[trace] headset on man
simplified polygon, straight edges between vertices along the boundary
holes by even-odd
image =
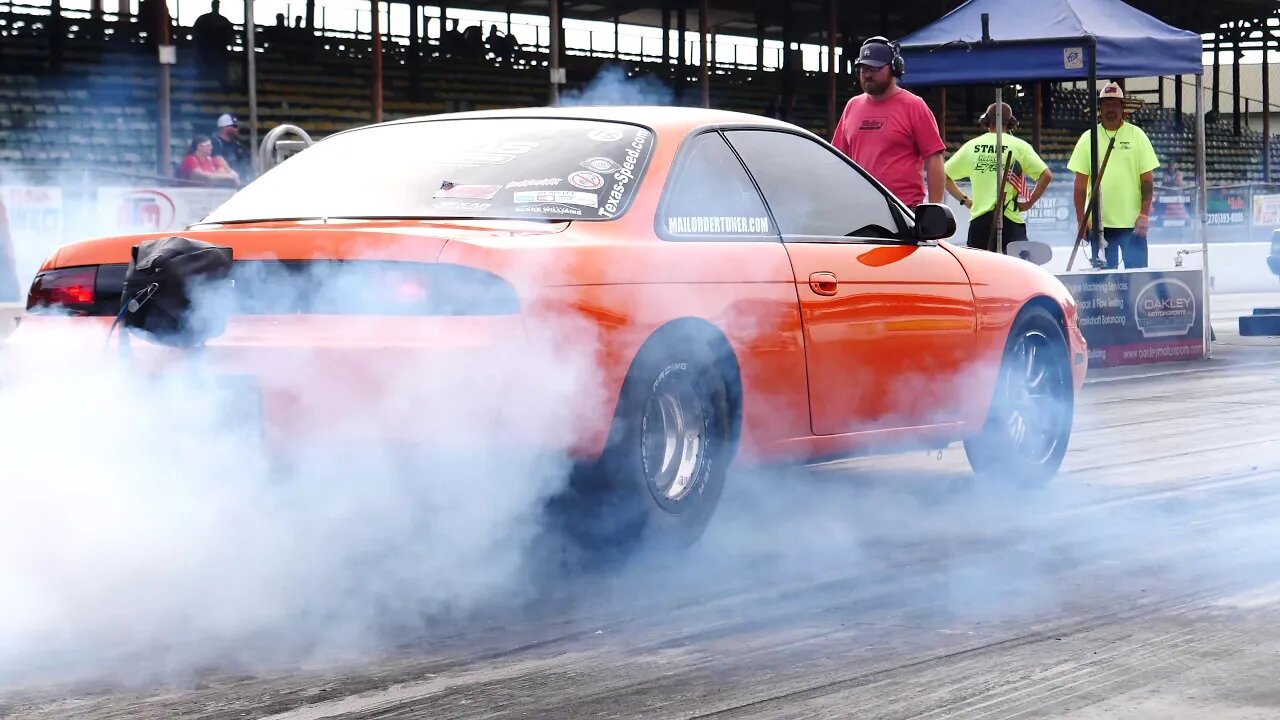
[[[897,43],[893,42],[882,36],[873,36],[865,40],[860,47],[860,57],[861,55],[861,49],[871,44],[878,44],[887,46],[893,51],[893,56],[890,64],[890,68],[893,75],[898,78],[902,77],[905,71],[905,62],[900,53],[900,47]]]

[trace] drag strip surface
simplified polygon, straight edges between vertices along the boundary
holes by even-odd
[[[382,653],[232,674],[212,667],[180,686],[26,687],[0,694],[0,715],[27,718],[330,718],[633,717],[802,718],[1262,717],[1280,715],[1280,693],[1269,687],[1280,647],[1280,533],[1280,367],[1258,365],[1088,385],[1078,405],[1076,432],[1061,476],[1046,488],[1020,488],[973,482],[960,449],[833,463],[787,474],[737,477],[707,538],[687,559],[645,558],[619,573],[549,579],[532,601],[426,621]]]

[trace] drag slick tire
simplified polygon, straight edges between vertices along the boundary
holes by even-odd
[[[640,549],[666,551],[687,549],[701,537],[718,504],[737,445],[736,384],[726,378],[725,361],[703,335],[670,328],[651,338],[635,359],[624,382],[603,456],[596,462],[579,466],[571,481],[564,527],[583,554],[599,559],[623,560]]]
[[[1005,348],[989,412],[981,434],[965,440],[964,445],[970,465],[979,476],[1025,485],[1042,483],[1052,478],[1060,468],[1072,432],[1074,399],[1069,349],[1061,327],[1052,314],[1038,305],[1023,308],[1013,324]]]

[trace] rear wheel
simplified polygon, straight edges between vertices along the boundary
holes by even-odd
[[[688,548],[700,538],[716,508],[724,487],[728,467],[736,452],[734,396],[715,353],[704,338],[689,333],[667,332],[651,340],[637,357],[625,381],[605,452],[598,462],[580,467],[572,482],[564,524],[577,545],[590,556],[622,558],[641,548],[675,550]]]
[[[1068,344],[1057,321],[1045,308],[1033,307],[1025,308],[1014,323],[1005,349],[990,410],[981,434],[965,441],[965,448],[971,467],[979,475],[1026,484],[1045,482],[1057,473],[1066,451],[1073,423],[1074,397]]]

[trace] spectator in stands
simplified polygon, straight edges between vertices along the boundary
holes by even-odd
[[[1148,256],[1147,237],[1154,194],[1154,171],[1160,164],[1153,147],[1145,132],[1125,119],[1141,106],[1141,99],[1126,97],[1119,85],[1113,82],[1103,87],[1099,93],[1101,122],[1097,128],[1099,161],[1101,174],[1099,196],[1105,258],[1105,263],[1098,257],[1099,247],[1092,246],[1094,267],[1119,268],[1121,252],[1126,269],[1147,267]],[[1086,204],[1090,201],[1090,133],[1087,129],[1079,139],[1068,163],[1068,169],[1075,173],[1074,202],[1078,228],[1085,217]],[[1106,157],[1107,148],[1113,144],[1110,157]],[[1091,227],[1096,218],[1092,218],[1087,225]],[[1100,167],[1105,157],[1107,166]]]
[[[0,302],[14,302],[22,300],[16,273],[16,264],[12,236],[5,206],[2,199],[0,199]]]
[[[141,28],[146,34],[146,38],[143,44],[146,48],[153,51],[157,48],[161,33],[167,26],[172,26],[172,19],[169,14],[166,1],[160,0],[139,0],[137,20]]]
[[[987,132],[966,142],[945,164],[947,190],[971,211],[967,245],[995,252],[995,208],[997,203],[996,140],[996,104],[992,103],[978,121],[987,128]],[[999,103],[999,109],[1003,117],[1001,142],[1005,157],[1003,162],[1009,178],[1019,182],[1023,176],[1035,178],[1035,187],[1025,200],[1020,199],[1019,189],[1007,179],[1002,185],[1004,191],[1001,205],[1004,215],[1001,236],[1003,243],[1028,240],[1023,212],[1030,209],[1046,190],[1052,179],[1052,173],[1030,144],[1012,134],[1018,124],[1009,104]],[[971,181],[973,198],[964,195],[954,181],[968,177]]]
[[[511,35],[505,34],[500,32],[496,24],[492,24],[485,43],[495,59],[509,63],[513,60],[516,44],[514,39]]]
[[[442,32],[440,40],[440,54],[445,57],[458,55],[463,52],[464,46],[464,39],[462,33],[457,29],[458,25],[458,19],[449,19],[447,25],[447,29]]]
[[[474,59],[482,59],[485,55],[485,49],[481,26],[478,24],[467,27],[462,33],[463,54]]]
[[[863,93],[849,100],[833,134],[832,144],[870,173],[908,206],[913,207],[925,201],[926,195],[921,176],[922,164],[926,169],[928,202],[942,202],[945,176],[943,156],[946,147],[933,114],[923,99],[898,85],[897,80],[905,70],[898,48],[883,37],[872,37],[862,44],[856,66]]]
[[[228,185],[239,186],[240,181],[239,175],[229,167],[223,158],[213,155],[213,145],[210,137],[205,135],[196,135],[193,139],[186,156],[179,167],[178,174],[179,178],[214,185]]]
[[[229,89],[234,85],[229,58],[229,47],[235,43],[235,29],[231,22],[220,14],[220,0],[211,0],[211,11],[198,17],[192,27],[192,35],[196,50],[198,72],[202,77],[215,79],[223,88]]]
[[[215,132],[212,138],[212,154],[223,159],[228,166],[243,180],[247,180],[252,174],[249,149],[240,142],[237,117],[228,113],[224,113],[217,119]]]

